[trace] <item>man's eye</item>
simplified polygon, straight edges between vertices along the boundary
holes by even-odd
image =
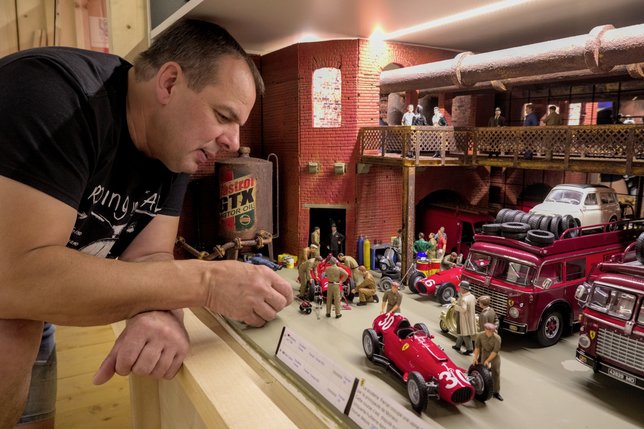
[[[218,120],[223,123],[231,121],[230,120],[230,119],[224,115],[216,111],[215,110],[215,115],[216,115]]]

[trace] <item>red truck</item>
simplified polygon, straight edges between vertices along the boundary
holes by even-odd
[[[438,205],[431,205],[422,210],[418,215],[420,228],[417,232],[424,232],[427,238],[430,232],[436,233],[442,225],[444,226],[447,237],[446,253],[449,253],[453,251],[466,256],[474,240],[475,234],[480,233],[483,224],[493,222],[494,218],[490,214],[479,209],[457,207]]]
[[[536,332],[538,342],[544,347],[557,343],[565,329],[569,331],[578,320],[581,309],[575,297],[576,287],[583,283],[594,266],[624,252],[627,247],[644,229],[644,221],[622,221],[622,222],[569,229],[548,244],[539,245],[513,238],[483,234],[478,234],[465,263],[461,279],[469,281],[475,296],[490,295],[491,304],[501,322],[500,328],[519,334]]]
[[[576,355],[577,360],[598,372],[644,390],[644,265],[634,259],[633,252],[624,254],[630,262],[602,263],[591,274],[586,283],[577,288],[576,296],[583,309],[581,319],[580,333]]]

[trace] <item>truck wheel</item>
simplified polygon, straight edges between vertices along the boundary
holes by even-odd
[[[608,226],[608,230],[611,231],[615,231],[618,227],[618,225],[614,222],[617,222],[617,218],[613,216],[609,220],[610,225]]]
[[[519,233],[524,233],[530,230],[530,225],[526,223],[522,222],[508,222],[501,224],[501,231],[504,233],[510,233],[514,234]]]
[[[429,329],[428,328],[423,322],[414,324],[414,328],[418,331],[421,331],[425,333],[428,338],[430,335]]]
[[[456,296],[456,288],[452,283],[446,282],[439,286],[437,290],[437,295],[438,299],[441,304],[449,304],[452,298]]]
[[[408,375],[407,386],[408,397],[409,397],[412,407],[416,412],[420,413],[427,407],[428,397],[427,387],[425,381],[420,373],[415,370]]]
[[[538,228],[539,229],[543,231],[549,231],[550,229],[550,225],[552,218],[551,216],[544,215],[541,220],[540,224]]]
[[[562,217],[560,229],[562,233],[566,230],[570,228],[575,228],[577,225],[574,219],[571,215],[565,215]],[[579,230],[575,230],[566,235],[571,238],[576,236],[579,235]]]
[[[366,356],[368,360],[373,361],[375,355],[381,353],[381,348],[380,343],[378,337],[376,333],[373,329],[366,329],[363,331],[362,340],[363,348]]]
[[[393,281],[391,277],[386,276],[382,276],[378,284],[378,289],[383,292],[385,292],[391,289],[391,285]]]
[[[520,215],[520,211],[511,209],[504,214],[503,220],[499,223],[502,223],[514,221],[514,219],[518,212]]]
[[[417,282],[425,278],[425,274],[419,271],[414,271],[411,275],[408,281],[408,285],[411,292],[414,293],[418,293],[418,290],[416,286]]]
[[[541,320],[537,333],[537,339],[540,345],[544,347],[548,347],[557,343],[561,336],[563,331],[563,319],[562,314],[558,311],[553,310],[546,313]]]
[[[491,224],[483,224],[482,227],[482,232],[487,235],[500,235],[500,224],[498,223],[495,223]]]
[[[498,223],[499,224],[504,222],[504,218],[505,214],[511,209],[506,208],[502,208],[497,214],[495,219],[496,223]]]
[[[533,243],[544,245],[549,245],[553,243],[555,238],[554,234],[550,231],[536,230],[530,230],[527,234],[528,239]]]
[[[557,215],[558,216],[552,217],[550,224],[550,229],[549,229],[554,235],[556,240],[560,237],[561,233],[560,232],[561,217]]]
[[[475,392],[475,398],[479,401],[484,402],[491,398],[493,393],[493,380],[491,371],[481,364],[471,365],[468,371],[470,382],[474,388]]]
[[[539,229],[539,226],[541,222],[543,215],[535,214],[531,214],[529,218],[528,219],[528,225],[529,223],[531,229]]]

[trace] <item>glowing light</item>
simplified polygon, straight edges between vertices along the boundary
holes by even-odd
[[[381,26],[377,25],[372,33],[369,38],[370,41],[377,42],[383,41],[384,39],[385,34]]]
[[[321,41],[320,37],[312,33],[302,33],[299,38],[298,41],[299,43],[316,42]]]
[[[533,1],[534,0],[505,0],[484,6],[430,21],[410,27],[384,34],[384,40],[388,40],[393,39],[410,34],[468,19],[486,14],[500,11],[512,7]]]

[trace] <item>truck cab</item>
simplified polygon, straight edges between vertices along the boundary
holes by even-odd
[[[644,390],[644,265],[637,261],[601,263],[589,277],[586,283],[577,287],[576,296],[582,308],[580,333],[576,355],[577,360],[598,372]]]
[[[478,234],[465,263],[461,279],[469,281],[475,296],[488,295],[492,298],[491,304],[500,320],[500,329],[520,334],[536,332],[538,342],[543,346],[554,345],[565,331],[570,331],[581,313],[581,309],[575,297],[576,287],[584,282],[593,267],[622,253],[644,228],[642,221],[624,222],[616,224],[605,224],[600,226],[572,228],[549,244],[540,246],[530,243],[506,237]]]

